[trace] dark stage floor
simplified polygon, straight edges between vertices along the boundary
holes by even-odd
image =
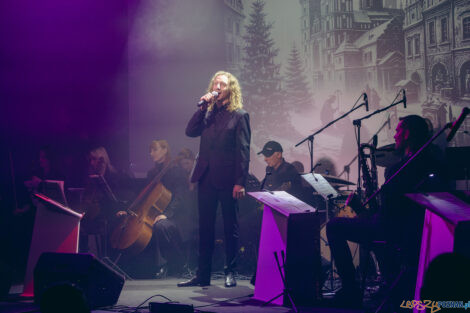
[[[149,312],[148,306],[148,302],[165,302],[167,301],[163,296],[175,302],[194,305],[195,312],[221,312],[225,313],[254,312],[294,312],[289,308],[278,306],[269,306],[263,307],[262,303],[251,298],[254,291],[253,287],[248,280],[241,280],[237,281],[238,285],[234,288],[224,288],[222,279],[213,280],[211,286],[207,287],[195,287],[179,288],[175,285],[182,279],[171,278],[160,280],[130,280],[126,281],[116,306],[109,308],[91,311],[95,312]],[[12,301],[6,302],[0,302],[0,312],[8,313],[31,312],[29,313],[39,312],[39,309],[30,301]],[[359,310],[345,310],[326,308],[298,308],[300,312],[318,312],[343,313],[364,312]],[[12,287],[11,291],[12,299],[14,294],[19,294],[22,290],[22,286],[18,285]],[[152,296],[154,297],[145,303],[140,310],[134,310],[137,306],[141,305],[144,301]],[[67,312],[66,307],[63,312]]]

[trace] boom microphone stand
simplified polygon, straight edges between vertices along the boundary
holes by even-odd
[[[358,157],[358,155],[355,155],[351,161],[346,165],[345,164],[343,171],[337,176],[340,177],[341,177],[345,172],[347,176],[346,180],[348,180],[349,182],[350,167]],[[390,129],[390,116],[375,133],[369,140],[367,143],[370,144],[372,143],[374,136],[378,135],[383,129],[384,127],[388,125]],[[349,189],[349,184],[348,186],[348,191]]]
[[[359,97],[354,104],[352,109],[329,123],[314,133],[308,136],[296,144],[295,147],[296,147],[308,140],[309,142],[310,165],[310,172],[313,172],[314,167],[313,164],[313,141],[315,136],[320,133],[327,128],[350,114],[354,111],[358,109],[363,106],[367,106],[367,102],[364,102],[357,106],[356,105],[360,98],[364,96],[366,94],[362,93]],[[365,98],[366,100],[366,95]]]
[[[402,89],[397,94],[395,98],[390,105],[384,108],[375,111],[361,118],[357,119],[353,121],[353,125],[357,127],[356,135],[357,144],[357,148],[358,166],[357,189],[358,196],[360,197],[362,196],[361,181],[361,165],[360,152],[361,146],[360,135],[360,131],[361,125],[363,120],[367,119],[377,114],[387,110],[390,108],[402,103],[404,104],[404,108],[406,108],[406,93],[404,89]],[[401,93],[402,95],[402,100],[398,101],[395,101]]]

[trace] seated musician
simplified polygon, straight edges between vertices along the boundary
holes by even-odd
[[[187,174],[182,167],[176,165],[171,161],[169,145],[166,140],[153,140],[150,145],[150,155],[155,164],[155,166],[147,172],[147,180],[149,184],[157,175],[163,175],[160,180],[163,185],[171,194],[171,200],[167,207],[163,208],[163,213],[157,216],[153,228],[153,232],[151,241],[143,254],[146,255],[148,251],[153,255],[156,272],[155,278],[164,278],[168,275],[177,275],[181,273],[184,260],[181,235],[178,224],[181,220],[182,211],[185,203],[183,197],[188,188]],[[119,211],[118,215],[123,216],[127,214],[125,211]]]
[[[46,180],[53,180],[64,181],[64,176],[59,168],[57,160],[53,150],[47,146],[42,146],[39,151],[37,160],[33,161],[33,165],[31,169],[30,175],[28,175],[28,179],[24,181],[24,188],[20,188],[18,196],[19,201],[18,205],[13,212],[14,215],[33,214],[33,209],[36,205],[36,201],[32,195],[38,192],[43,193],[43,182]]]
[[[405,197],[405,193],[443,189],[442,179],[444,175],[442,161],[432,144],[415,159],[381,190],[381,202],[376,212],[353,218],[336,217],[327,224],[327,233],[328,241],[343,287],[335,294],[334,305],[344,307],[360,307],[362,303],[362,292],[355,278],[355,271],[350,250],[347,244],[347,240],[365,244],[371,244],[378,241],[382,241],[386,243],[382,260],[386,283],[390,285],[398,276],[400,265],[405,269],[397,286],[393,289],[392,300],[392,305],[399,305],[403,299],[413,299],[416,277],[424,215],[424,211]],[[385,175],[386,181],[429,139],[429,133],[427,125],[424,119],[416,115],[409,115],[402,118],[396,128],[395,141],[395,148],[402,153],[402,159],[397,163],[386,170]],[[351,206],[359,211],[360,205],[354,205],[350,202]]]
[[[33,167],[31,178],[23,183],[28,189],[29,191],[38,192],[41,182],[48,179],[53,180],[64,180],[64,176],[58,168],[57,160],[56,160],[52,151],[49,147],[42,147],[39,151],[37,166]]]
[[[130,178],[125,172],[116,169],[112,164],[106,149],[101,146],[90,150],[87,156],[88,164],[88,175],[97,175],[103,177],[112,194],[108,193],[98,181],[94,180],[89,177],[82,198],[81,205],[81,209],[85,214],[81,223],[80,251],[84,252],[88,252],[90,248],[88,245],[88,235],[99,235],[106,236],[110,229],[110,224],[123,201],[129,200],[133,197],[132,186]],[[97,247],[98,250],[102,250],[109,247]],[[104,251],[93,251],[99,254],[104,252]],[[100,240],[103,245],[105,240]]]
[[[272,191],[281,190],[285,191],[295,196],[301,195],[302,191],[302,183],[300,175],[296,168],[291,164],[285,161],[283,157],[283,148],[277,141],[268,141],[257,155],[262,154],[267,165],[266,170],[266,175],[264,180],[262,183],[265,189]]]

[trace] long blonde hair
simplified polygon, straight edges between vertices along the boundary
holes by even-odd
[[[209,83],[208,87],[207,92],[212,92],[213,84],[217,76],[223,75],[227,76],[229,82],[228,84],[228,88],[230,95],[230,101],[227,107],[228,111],[234,111],[243,108],[243,101],[242,97],[241,88],[237,78],[232,74],[226,71],[217,71],[213,76]],[[214,103],[211,103],[208,108],[210,112],[213,108]]]
[[[97,166],[102,166],[101,170],[112,172],[114,173],[117,172],[116,170],[111,163],[110,160],[109,156],[106,149],[102,146],[90,150],[88,157],[88,159],[89,163],[92,157],[96,159],[100,162]],[[97,169],[95,169],[90,169],[90,171],[93,171]]]

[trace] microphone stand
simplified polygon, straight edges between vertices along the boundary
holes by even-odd
[[[313,141],[315,136],[320,133],[327,128],[350,114],[354,111],[365,105],[365,102],[364,102],[357,106],[355,106],[356,104],[363,95],[362,93],[356,101],[352,109],[329,123],[318,130],[314,133],[308,136],[296,144],[295,147],[297,147],[303,143],[308,140],[309,142],[310,165],[310,171],[312,174],[314,169],[313,162]]]
[[[353,125],[357,127],[357,135],[356,137],[358,153],[357,152],[358,164],[357,190],[358,195],[361,199],[362,196],[361,181],[361,164],[360,153],[361,145],[360,136],[360,132],[362,121],[363,120],[367,119],[377,114],[387,110],[390,108],[395,106],[401,103],[406,103],[406,98],[407,97],[403,96],[402,100],[398,101],[395,102],[402,90],[400,90],[400,91],[396,96],[392,103],[388,106],[384,108],[378,109],[375,111],[361,118],[354,120],[353,121]]]
[[[346,165],[345,164],[343,171],[337,176],[340,177],[345,173],[347,174],[347,179],[349,182],[349,178],[350,168],[351,164],[358,158],[358,155],[355,155],[351,161]],[[370,139],[369,139],[368,143],[369,145],[372,141],[374,136],[379,134],[382,130],[389,122],[389,120],[385,121]],[[349,184],[348,187],[349,189]]]

